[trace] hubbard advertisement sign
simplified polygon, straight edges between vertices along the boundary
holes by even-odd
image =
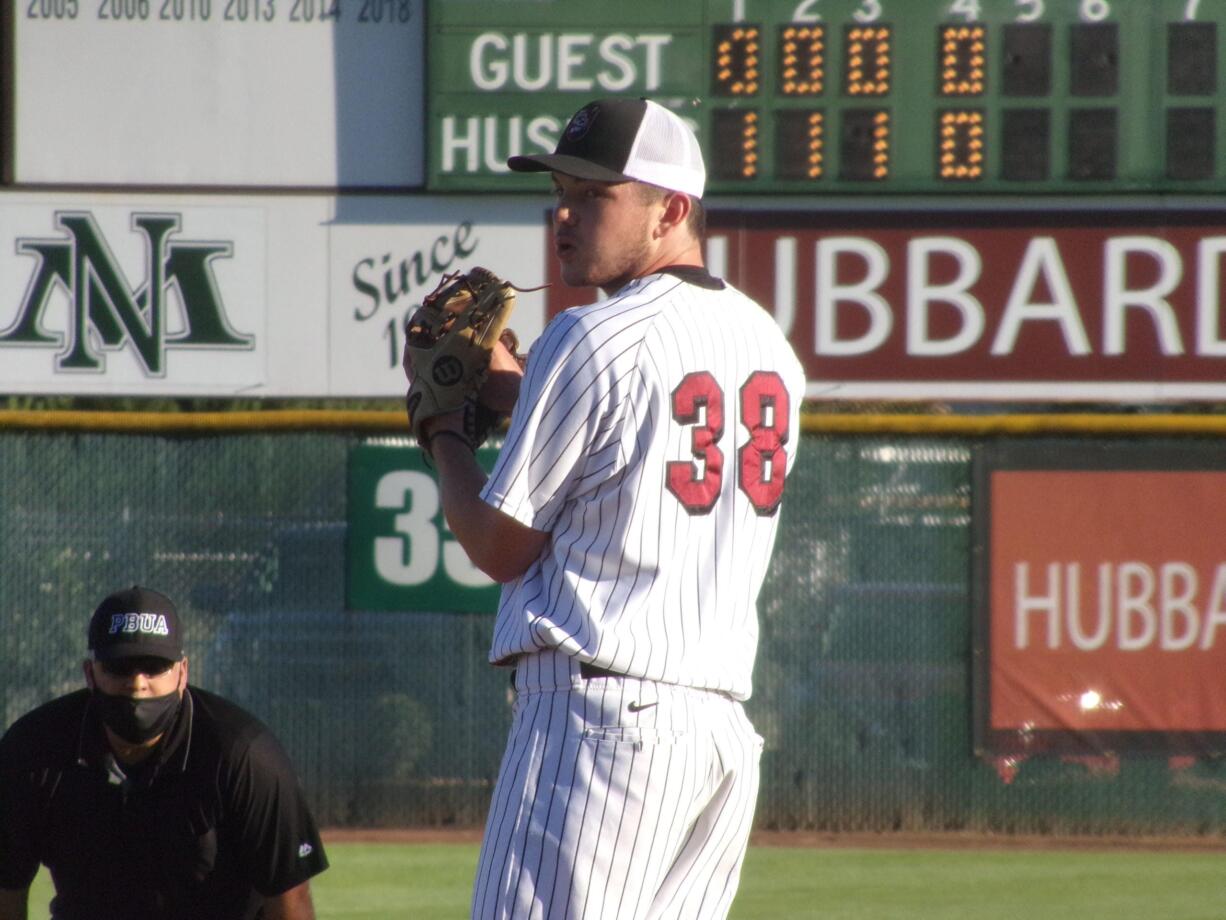
[[[1014,399],[1135,401],[1226,398],[1226,215],[1050,211],[1030,213],[831,213],[713,209],[709,221],[708,259],[715,270],[774,312],[808,371],[808,395],[828,399]],[[567,290],[550,258],[550,312],[590,299],[594,292]]]
[[[383,610],[495,612],[500,588],[474,566],[445,523],[437,480],[416,447],[375,445],[361,445],[352,449],[349,456],[349,481],[346,608],[353,610]],[[479,450],[477,459],[489,470],[497,454],[493,448]]]
[[[1150,749],[1178,753],[1226,750],[1226,702],[1221,691],[1226,667],[1226,460],[1220,450],[1116,448],[1109,451],[1016,445],[984,451],[977,459],[976,699],[979,748],[994,754]]]

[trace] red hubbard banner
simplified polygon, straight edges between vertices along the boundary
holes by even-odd
[[[861,213],[715,211],[708,216],[707,264],[775,314],[808,371],[810,396],[828,398],[965,399],[1086,399],[1090,400],[1226,399],[1226,214],[1044,212],[1028,214]],[[549,312],[596,299],[594,290],[565,288],[551,254]]]
[[[1226,694],[1222,694],[1226,663],[1226,471],[1104,471],[996,470],[990,474],[990,659],[988,729],[1027,734],[1055,730],[1088,734],[1124,732],[1226,733]]]

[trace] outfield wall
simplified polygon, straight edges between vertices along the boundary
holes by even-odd
[[[353,447],[387,440],[400,426],[395,414],[260,413],[207,416],[125,416],[0,412],[0,622],[0,723],[6,726],[34,705],[79,686],[86,618],[99,598],[116,587],[139,581],[170,593],[186,617],[193,683],[228,695],[268,721],[289,748],[322,823],[334,826],[479,826],[510,719],[506,674],[484,666],[491,614],[420,610],[354,611],[346,609],[347,465]],[[994,418],[834,416],[808,419],[799,461],[788,487],[778,548],[761,600],[762,642],[749,711],[765,742],[759,829],[852,830],[988,830],[1027,833],[1226,835],[1226,765],[1210,751],[1051,753],[1003,757],[976,751],[974,725],[973,458],[984,445],[1054,440],[1103,458],[1141,442],[1174,451],[1219,452],[1226,429],[1220,416]]]

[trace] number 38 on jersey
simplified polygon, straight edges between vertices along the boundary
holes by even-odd
[[[672,393],[672,418],[677,423],[691,428],[691,460],[670,461],[667,465],[667,488],[691,514],[709,514],[718,500],[726,473],[724,451],[721,444],[725,431],[725,394],[709,371],[688,373]],[[741,425],[748,431],[749,439],[736,453],[735,477],[737,486],[747,497],[758,514],[766,516],[776,513],[782,499],[787,462],[784,446],[789,438],[789,396],[782,380],[776,372],[758,371],[749,376],[738,392]]]

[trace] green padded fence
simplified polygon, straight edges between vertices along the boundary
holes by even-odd
[[[484,664],[492,617],[487,614],[345,611],[346,465],[348,450],[371,436],[356,424],[280,430],[255,422],[247,432],[232,425],[138,433],[25,425],[0,430],[0,722],[5,726],[40,702],[79,686],[86,619],[100,597],[117,587],[140,581],[176,598],[187,624],[193,682],[235,699],[271,724],[295,761],[321,823],[331,826],[481,825],[509,720],[507,678]],[[970,610],[971,457],[987,434],[851,433],[807,435],[786,497],[778,549],[761,601],[762,640],[750,713],[766,743],[758,828],[824,830],[992,830],[1023,833],[1223,835],[1226,831],[1226,765],[1206,758],[1176,771],[1161,756],[1122,757],[1110,771],[1084,759],[1035,758],[1009,774],[973,756],[971,739]],[[1223,444],[1213,432],[1183,440]],[[1093,442],[1108,447],[1118,435],[1099,434]]]

